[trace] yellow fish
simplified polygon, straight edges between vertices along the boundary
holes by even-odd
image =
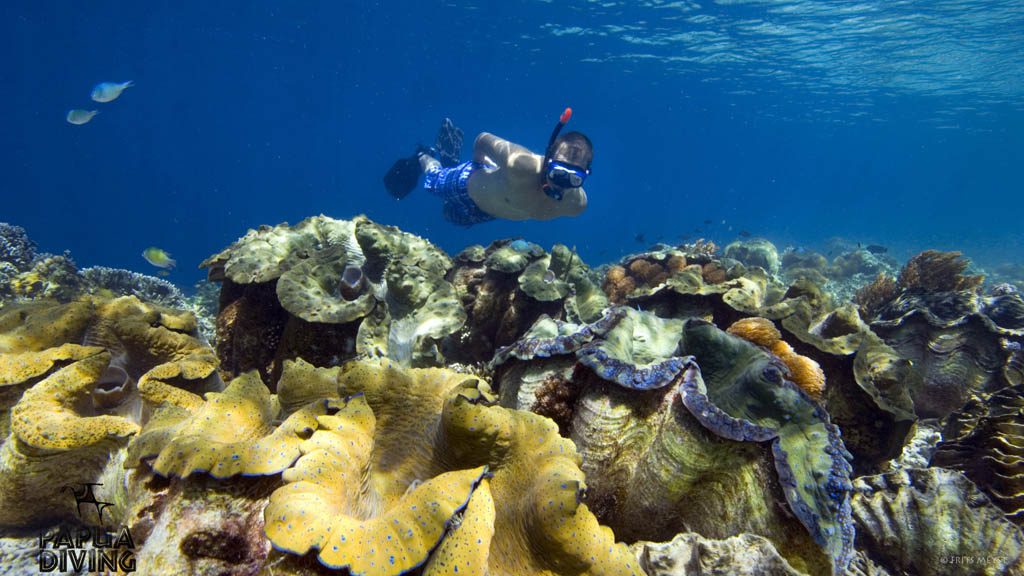
[[[149,263],[154,266],[165,269],[170,269],[176,267],[176,261],[171,258],[170,254],[160,248],[152,247],[147,247],[142,254],[142,257]]]
[[[99,112],[96,110],[91,110],[73,109],[68,111],[66,118],[67,122],[76,125],[82,125],[87,123]]]
[[[134,85],[133,81],[127,81],[122,83],[110,82],[106,82],[98,84],[94,87],[91,93],[92,100],[103,103],[110,102],[118,98],[125,89]]]

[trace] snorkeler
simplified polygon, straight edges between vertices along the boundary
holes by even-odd
[[[577,216],[587,207],[587,197],[582,185],[590,173],[593,154],[592,142],[585,135],[574,131],[558,136],[571,116],[571,109],[567,108],[562,114],[551,135],[544,155],[535,154],[525,147],[483,132],[475,140],[472,161],[456,164],[462,134],[447,119],[438,138],[438,144],[458,144],[453,154],[450,150],[420,149],[415,156],[397,161],[384,179],[388,191],[397,198],[402,198],[415,187],[421,172],[425,175],[424,188],[443,199],[443,212],[446,220],[465,227],[499,218],[514,220],[547,220],[562,216]]]

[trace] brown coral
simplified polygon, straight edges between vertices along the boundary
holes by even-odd
[[[668,278],[669,274],[666,268],[657,263],[640,258],[638,258],[629,263],[629,270],[632,276],[644,285],[651,286],[655,286],[661,284]]]
[[[771,349],[772,353],[779,357],[790,371],[791,380],[816,399],[820,400],[824,391],[825,383],[825,375],[819,364],[811,358],[797,354],[785,341],[779,340]]]
[[[885,305],[896,297],[898,290],[896,280],[884,273],[879,273],[873,281],[859,289],[852,300],[858,307],[861,317],[867,319],[874,318]]]
[[[684,255],[674,255],[669,257],[666,263],[666,267],[671,274],[674,274],[682,271],[688,264]]]
[[[898,279],[898,285],[902,290],[919,289],[928,292],[942,292],[974,290],[985,280],[983,275],[967,276],[962,273],[968,268],[968,261],[962,258],[961,252],[942,252],[934,250],[926,250],[911,258],[901,270]]]
[[[781,340],[782,335],[771,320],[759,317],[752,317],[739,320],[733,323],[727,330],[728,333],[738,336],[758,345],[766,348],[770,348]]]
[[[612,303],[617,304],[623,303],[628,295],[635,290],[636,284],[633,278],[628,275],[624,267],[616,265],[611,267],[607,270],[604,283],[602,287]]]
[[[555,374],[543,380],[539,388],[534,392],[536,399],[532,411],[540,415],[550,418],[556,422],[562,435],[567,436],[570,428],[573,415],[574,407],[581,391],[580,387],[574,384],[572,380],[561,377]]]
[[[791,380],[814,398],[820,400],[824,391],[825,381],[825,375],[819,364],[811,358],[797,354],[790,345],[781,339],[781,334],[770,320],[758,317],[751,317],[736,321],[728,328],[727,332],[770,350],[774,354],[789,368]]]
[[[727,279],[727,274],[725,269],[717,262],[710,262],[702,265],[702,277],[706,284],[719,284],[725,282]]]

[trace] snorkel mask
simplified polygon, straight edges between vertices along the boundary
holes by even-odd
[[[572,109],[568,107],[563,112],[553,130],[549,139],[543,163],[544,169],[545,183],[542,188],[546,195],[556,200],[561,200],[565,189],[581,187],[591,171],[575,165],[552,159],[553,146],[559,134],[572,115]]]

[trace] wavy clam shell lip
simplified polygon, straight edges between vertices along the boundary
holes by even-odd
[[[858,529],[858,541],[862,550],[888,567],[910,574],[934,574],[947,573],[951,558],[964,558],[965,553],[988,574],[1017,574],[1024,570],[1024,535],[961,472],[936,467],[908,469],[880,475],[859,477],[855,480],[852,510]]]
[[[75,499],[54,499],[52,486],[40,484],[38,478],[59,478],[67,484],[93,482],[103,469],[112,453],[124,446],[139,427],[128,419],[111,415],[96,415],[90,399],[96,383],[110,363],[111,357],[107,351],[101,351],[62,367],[28,389],[11,410],[10,438],[0,448],[0,524],[8,526],[44,526],[48,523],[75,517]],[[97,523],[98,518],[83,520]]]
[[[911,291],[900,295],[884,309],[879,319],[871,323],[871,329],[902,356],[913,362],[922,377],[921,382],[910,390],[916,412],[919,417],[945,417],[960,407],[975,393],[990,393],[1016,383],[1013,366],[1015,357],[1005,344],[1024,342],[1024,303],[1016,292],[987,298],[972,292],[922,293]]]
[[[269,374],[272,381],[280,376],[281,360],[303,354],[318,365],[336,365],[357,356],[388,356],[406,365],[435,365],[444,361],[439,340],[460,329],[467,319],[455,288],[444,276],[453,263],[445,253],[425,239],[359,216],[347,221],[317,215],[292,226],[286,224],[254,230],[202,264],[212,270],[224,270],[225,292],[233,297],[222,305],[219,317],[219,351],[229,358],[233,374],[254,367]]]
[[[1019,416],[1024,408],[1024,384],[1004,388],[985,399],[973,399],[949,418],[943,431],[943,440],[938,444],[929,465],[958,470],[975,483],[1006,514],[1007,518],[1019,525],[1024,524],[1024,507],[1021,495],[1024,491],[1024,472],[1021,468],[1021,460],[1024,456],[1024,427]]]
[[[449,574],[444,561],[472,562],[492,573],[556,573],[565,561],[594,574],[640,574],[627,548],[615,540],[579,500],[585,485],[572,442],[560,436],[554,423],[533,413],[498,407],[486,382],[445,369],[403,369],[389,362],[367,361],[350,363],[338,376],[328,369],[316,369],[336,381],[336,394],[347,395],[331,413],[317,418],[317,428],[300,447],[303,456],[281,476],[285,484],[274,492],[265,513],[267,535],[277,549],[300,555],[317,548],[320,562],[329,567],[348,566],[359,573],[392,574],[427,563],[426,574]],[[379,561],[394,555],[394,571],[378,571]]]

